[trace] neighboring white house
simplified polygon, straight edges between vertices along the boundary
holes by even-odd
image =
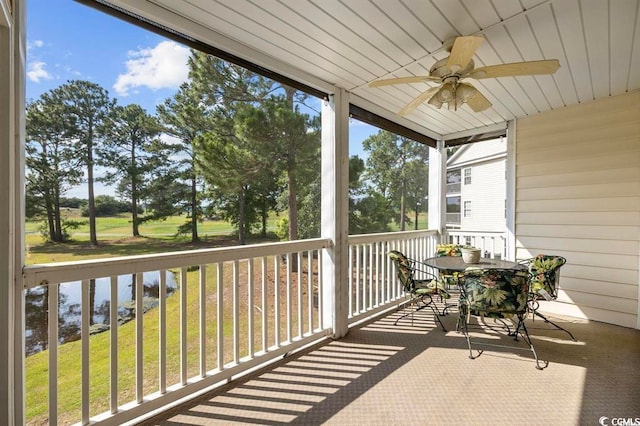
[[[446,194],[447,206],[446,225],[448,229],[481,232],[503,232],[506,226],[506,171],[507,141],[503,138],[464,145],[448,158],[447,165],[447,187]]]

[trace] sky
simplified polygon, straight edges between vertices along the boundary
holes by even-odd
[[[87,80],[98,84],[108,91],[110,96],[117,99],[118,105],[139,104],[150,114],[154,114],[156,106],[174,94],[181,83],[187,79],[187,68],[188,48],[175,42],[71,0],[27,0],[27,36],[26,95],[27,101],[36,99],[42,94],[71,80]],[[358,155],[362,158],[366,158],[360,145],[365,138],[379,130],[374,127],[354,120],[350,126],[350,155]],[[71,189],[65,196],[87,198],[86,185]],[[110,188],[97,184],[95,188],[97,194],[115,195]]]

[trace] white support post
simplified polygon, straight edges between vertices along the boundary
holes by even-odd
[[[440,235],[441,241],[446,234],[446,171],[447,153],[444,140],[438,140],[435,148],[430,148],[429,155],[429,187],[428,210],[428,228],[432,230],[438,230]]]
[[[5,200],[0,207],[0,340],[3,344],[0,353],[0,424],[24,424],[24,372],[23,368],[24,350],[23,328],[24,320],[24,311],[21,268],[24,262],[23,225],[24,212],[22,191],[24,180],[23,138],[24,120],[24,108],[25,18],[25,0],[15,0],[10,3],[6,0],[0,0],[0,192]]]
[[[348,260],[348,139],[349,109],[348,94],[344,89],[336,88],[335,94],[327,101],[323,101],[322,112],[322,153],[321,168],[322,172],[321,193],[321,236],[332,240],[332,247],[322,252],[322,270],[323,327],[331,327],[333,331],[333,338],[340,338],[348,333]]]
[[[507,147],[506,170],[506,251],[506,259],[514,261],[516,258],[516,231],[515,227],[516,189],[516,124],[515,120],[510,120],[507,126]]]

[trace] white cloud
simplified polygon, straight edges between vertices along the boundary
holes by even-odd
[[[29,50],[35,48],[39,48],[43,46],[44,44],[45,43],[41,40],[35,40],[33,41],[29,41],[27,44],[27,50]]]
[[[136,51],[131,51],[127,54],[132,58],[126,62],[127,73],[119,75],[113,88],[120,96],[127,96],[131,88],[145,86],[154,90],[162,88],[176,88],[188,78],[188,70],[187,61],[190,53],[189,49],[171,41],[163,41],[153,48],[143,49]]]
[[[28,64],[27,69],[27,76],[32,82],[38,83],[44,79],[51,79],[52,75],[45,69],[47,63],[39,61],[41,62],[32,62]]]

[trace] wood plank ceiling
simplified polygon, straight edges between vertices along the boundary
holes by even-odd
[[[352,103],[435,138],[451,139],[502,128],[508,120],[640,89],[640,0],[180,0],[102,0],[201,41],[323,90],[336,85],[349,91]],[[475,114],[467,105],[455,111],[423,104],[403,119],[395,115],[401,108],[434,83],[429,82],[370,88],[367,83],[383,78],[425,75],[436,61],[449,55],[442,43],[461,35],[478,35],[486,38],[473,57],[477,67],[506,63],[558,58],[561,68],[553,75],[510,77],[470,80],[494,105],[489,109]]]

